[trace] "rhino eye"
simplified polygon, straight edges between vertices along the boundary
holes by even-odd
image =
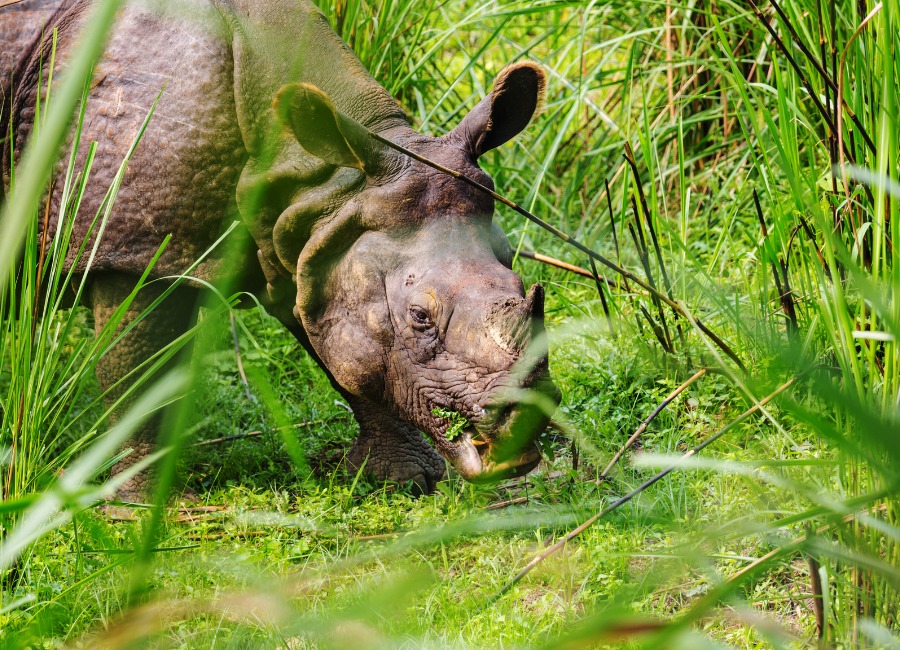
[[[410,307],[409,312],[410,318],[414,327],[418,329],[424,329],[432,326],[432,322],[427,311],[422,307],[414,305]]]

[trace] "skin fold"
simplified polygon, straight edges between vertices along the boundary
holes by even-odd
[[[446,461],[468,480],[487,480],[526,473],[541,459],[535,443],[560,398],[549,376],[541,286],[526,289],[511,267],[507,238],[492,221],[494,200],[465,184],[383,146],[368,136],[370,130],[491,187],[493,181],[478,167],[478,157],[508,141],[526,127],[543,97],[544,73],[532,63],[513,64],[497,76],[492,91],[460,123],[438,138],[416,133],[398,104],[377,84],[309,2],[179,0],[175,2],[129,2],[124,5],[91,85],[81,141],[99,143],[91,182],[75,227],[74,242],[90,234],[89,223],[157,95],[156,110],[131,162],[90,270],[69,251],[69,265],[91,277],[90,301],[98,327],[133,288],[167,234],[172,237],[152,272],[159,279],[180,274],[218,239],[225,223],[240,222],[231,239],[247,243],[217,249],[192,273],[199,281],[232,285],[255,294],[316,359],[353,410],[361,430],[347,461],[383,480],[410,481],[429,491],[444,474]],[[50,28],[58,29],[57,68],[61,74],[90,6],[89,1],[24,0],[16,16],[0,8],[0,51],[20,53],[2,58],[3,133],[12,132],[19,152],[29,136],[39,86],[40,61],[47,60]],[[199,282],[188,283],[166,298],[159,316],[146,318],[101,360],[98,374],[111,404],[128,383],[124,375],[191,326]],[[151,453],[159,424],[153,421],[140,432],[118,470]],[[452,441],[445,435],[449,419],[434,414],[435,408],[458,413],[468,424]],[[140,474],[121,491],[122,499],[141,500],[149,477]],[[139,293],[125,323],[160,293],[162,282]],[[55,184],[50,201],[59,210],[59,184]],[[3,159],[4,185],[8,187],[9,153]]]

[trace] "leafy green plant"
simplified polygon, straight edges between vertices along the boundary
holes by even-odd
[[[432,410],[432,415],[447,420],[448,424],[444,433],[447,440],[453,441],[463,433],[472,424],[461,413],[448,409],[437,407]]]

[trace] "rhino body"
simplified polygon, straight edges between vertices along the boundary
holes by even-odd
[[[548,376],[546,350],[533,348],[543,331],[543,292],[537,284],[526,295],[520,279],[508,267],[506,238],[492,225],[493,202],[488,196],[374,142],[370,130],[490,185],[476,158],[512,137],[530,121],[543,89],[543,73],[528,63],[509,68],[496,79],[494,91],[455,128],[439,139],[415,133],[403,112],[308,2],[179,0],[175,2],[125,2],[91,84],[81,141],[99,144],[74,241],[80,241],[157,96],[158,105],[131,162],[91,267],[91,301],[98,329],[133,287],[168,234],[171,239],[152,271],[159,280],[181,274],[220,237],[224,223],[241,222],[232,239],[247,242],[246,253],[234,259],[235,246],[219,247],[191,274],[204,283],[231,282],[264,298],[268,310],[287,326],[327,372],[333,384],[350,403],[360,425],[360,436],[347,458],[381,479],[414,482],[429,490],[444,473],[444,458],[469,480],[528,472],[540,458],[533,441],[550,417],[544,410],[502,397],[509,388],[537,388],[557,403],[559,395]],[[57,74],[61,74],[92,6],[88,0],[26,0],[0,9],[0,83],[3,89],[2,133],[12,132],[19,152],[29,136],[53,29],[57,29]],[[128,384],[121,377],[190,326],[196,299],[192,288],[180,288],[103,358],[97,373],[110,401]],[[443,435],[448,423],[433,413],[435,407],[460,412],[474,425],[453,442]],[[130,446],[135,450],[117,469],[129,466],[152,449],[157,424],[151,423]],[[165,285],[160,281],[141,291],[128,316],[133,318]],[[125,498],[138,498],[147,485],[140,475],[122,491]],[[67,261],[82,273],[87,262],[70,251]],[[9,146],[4,146],[4,187],[9,186]],[[50,190],[54,213],[60,208],[58,183]]]

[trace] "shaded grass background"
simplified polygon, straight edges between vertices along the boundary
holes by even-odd
[[[640,441],[643,451],[676,455],[714,432],[795,373],[815,363],[827,368],[708,450],[715,461],[681,469],[590,530],[490,607],[483,606],[550,536],[561,535],[651,475],[647,467],[621,463],[611,481],[597,485],[592,480],[643,418],[699,366],[733,367],[691,327],[618,281],[606,293],[611,329],[594,282],[519,259],[516,270],[547,287],[553,373],[566,396],[560,413],[576,429],[575,446],[551,433],[544,446],[556,455],[526,480],[479,488],[452,478],[424,499],[344,473],[340,460],[355,431],[321,374],[272,319],[253,311],[238,315],[242,359],[250,370],[250,399],[238,375],[227,318],[209,315],[196,436],[213,438],[280,426],[279,409],[293,422],[326,421],[296,433],[313,473],[297,470],[277,433],[184,451],[178,475],[211,509],[167,516],[148,561],[143,608],[128,609],[133,550],[145,537],[148,522],[111,524],[88,510],[37,544],[3,591],[0,638],[13,647],[39,639],[50,646],[108,628],[106,641],[124,643],[147,634],[160,646],[385,647],[487,647],[559,645],[561,636],[580,648],[615,642],[652,647],[787,647],[810,645],[893,647],[898,624],[897,435],[897,274],[892,261],[899,198],[888,189],[898,178],[898,16],[895,4],[802,1],[783,5],[786,17],[733,2],[365,2],[349,0],[321,6],[373,74],[406,107],[418,129],[438,135],[448,130],[490,90],[490,81],[504,65],[524,57],[548,70],[548,97],[542,116],[515,142],[481,160],[503,193],[635,272],[647,275],[727,340],[749,369],[710,375],[684,393],[649,428]],[[577,253],[501,207],[497,214],[513,244],[587,266]],[[836,94],[795,43],[815,54],[876,146],[871,148],[845,112],[838,142]],[[738,586],[722,579],[780,547],[785,549]],[[852,160],[875,177],[864,184],[845,164]],[[281,407],[274,409],[254,380],[272,388]],[[653,233],[672,288],[665,289]],[[637,176],[624,158],[626,142],[633,150]],[[86,328],[82,311],[66,317]],[[787,45],[781,50],[764,23]],[[851,42],[863,20],[881,6]]]

